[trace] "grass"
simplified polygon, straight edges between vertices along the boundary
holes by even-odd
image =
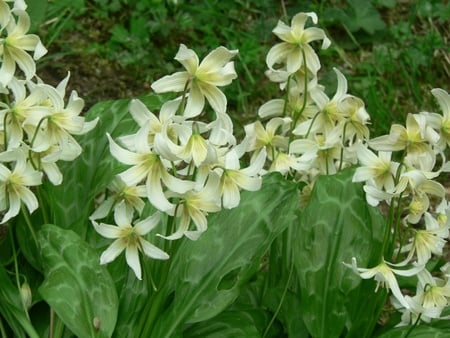
[[[298,11],[316,11],[319,16],[319,25],[326,30],[333,43],[329,49],[321,53],[321,80],[332,96],[335,86],[333,67],[337,67],[346,75],[349,85],[349,92],[363,99],[372,118],[372,130],[374,135],[386,133],[393,122],[402,122],[408,112],[438,109],[429,91],[436,86],[449,91],[450,61],[449,32],[450,5],[435,0],[397,1],[388,0],[366,1],[303,1],[301,6],[296,1],[246,0],[223,1],[217,0],[188,1],[179,0],[176,5],[171,1],[104,0],[48,1],[45,6],[30,8],[32,17],[40,23],[35,28],[51,51],[43,67],[44,77],[62,78],[67,70],[71,69],[73,86],[85,97],[89,106],[100,100],[136,96],[148,92],[151,82],[181,68],[173,58],[182,42],[202,56],[220,44],[240,51],[235,64],[240,79],[226,90],[232,118],[237,125],[243,125],[255,118],[258,107],[266,101],[280,95],[278,89],[265,78],[265,54],[277,40],[271,32],[279,18],[287,22]]]

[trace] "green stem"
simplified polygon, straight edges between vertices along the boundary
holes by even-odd
[[[410,327],[406,334],[404,338],[406,338],[410,335],[413,330],[418,324],[420,320],[422,313],[420,313],[417,318],[413,325]]]
[[[177,247],[172,242],[174,241],[165,241],[163,250],[169,253],[171,257],[168,261],[161,262],[159,273],[159,278],[158,285],[155,286],[152,279],[153,286],[152,288],[154,291],[151,295],[142,312],[142,316],[139,322],[138,331],[140,337],[150,337],[156,319],[161,310],[162,304],[164,303],[166,294],[164,287],[169,273],[172,257],[174,256]],[[169,216],[166,229],[166,236],[172,234],[175,224],[175,216]],[[174,215],[176,215],[177,207],[176,207]]]
[[[36,233],[32,224],[28,210],[22,204],[21,207],[22,213],[25,219],[25,221],[29,229],[35,243],[37,249],[39,249],[39,244],[38,242]]]
[[[343,140],[342,146],[340,150],[340,162],[339,166],[338,171],[341,171],[343,162],[343,158],[345,143],[345,138],[346,130],[348,122],[349,121],[346,121],[343,128],[342,140]]]
[[[38,186],[36,190],[37,196],[37,197],[44,221],[44,224],[49,224],[49,218],[47,208],[46,209],[47,204],[43,202],[45,201],[41,187],[42,186]]]
[[[295,114],[290,133],[289,143],[293,142],[292,141],[293,135],[292,131],[294,130],[296,126],[298,121],[303,113],[306,107],[307,101],[308,85],[308,81],[306,57],[304,50],[302,50],[303,64],[304,75],[305,87],[303,93],[303,100],[301,109]],[[288,80],[288,82],[290,78],[289,76]],[[288,84],[289,86],[289,81]]]
[[[285,297],[287,293],[292,276],[294,268],[294,264],[291,264],[291,265],[288,277],[284,290],[277,308],[272,317],[269,323],[266,328],[262,337],[265,338],[273,324],[279,313],[283,304]]]
[[[17,257],[17,253],[15,245],[12,231],[9,231],[10,238],[11,242],[11,245],[13,253],[14,271],[15,278],[16,284],[17,289],[20,290],[21,288],[19,275],[19,271]],[[21,296],[21,301],[24,312],[28,320],[30,320],[27,308],[25,303],[22,297]]]

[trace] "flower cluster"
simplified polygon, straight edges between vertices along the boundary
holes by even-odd
[[[364,279],[373,277],[394,291],[395,303],[403,310],[402,324],[408,324],[419,318],[424,321],[429,321],[433,318],[439,318],[444,307],[450,304],[450,284],[448,268],[443,267],[442,278],[433,277],[426,268],[427,263],[434,257],[441,257],[449,235],[450,221],[448,217],[450,210],[443,185],[438,181],[438,176],[443,172],[448,172],[450,163],[446,161],[445,154],[449,138],[448,126],[450,119],[450,94],[442,89],[436,88],[431,91],[442,111],[442,115],[437,113],[423,112],[407,115],[405,126],[398,124],[393,124],[388,135],[379,136],[358,145],[357,155],[361,166],[355,170],[353,181],[363,182],[368,203],[375,206],[381,203],[386,203],[390,210],[387,223],[385,240],[392,247],[384,254],[399,263],[395,264],[384,262],[371,269],[356,268]],[[399,290],[395,274],[412,276],[416,274],[418,278],[417,293],[412,297],[403,295]],[[414,266],[409,270],[399,270],[388,268],[388,266],[406,266],[407,263]]]
[[[394,123],[389,134],[371,139],[367,125],[370,119],[362,99],[347,93],[347,80],[338,69],[334,69],[337,77],[337,88],[333,97],[328,97],[323,86],[319,84],[317,75],[321,65],[318,57],[310,43],[321,41],[321,48],[327,48],[330,43],[323,30],[315,27],[305,27],[310,18],[315,25],[317,21],[316,13],[300,13],[294,16],[290,26],[280,21],[273,32],[283,41],[271,48],[266,59],[268,68],[267,75],[271,81],[276,82],[285,93],[285,98],[271,100],[261,106],[258,113],[261,120],[245,126],[247,150],[253,152],[253,158],[263,152],[267,153],[264,171],[277,171],[289,177],[306,183],[301,201],[306,201],[317,176],[333,174],[347,166],[358,165],[353,178],[353,182],[365,182],[364,188],[368,204],[376,206],[383,200],[391,207],[387,220],[385,241],[386,245],[385,257],[396,257],[392,263],[384,259],[374,268],[358,268],[356,260],[349,266],[364,279],[375,278],[377,284],[391,289],[396,303],[404,312],[403,323],[418,317],[425,321],[439,317],[444,307],[449,304],[450,289],[446,271],[442,280],[431,276],[424,266],[434,256],[441,256],[449,234],[450,223],[447,219],[449,208],[443,187],[436,179],[441,172],[450,170],[444,154],[450,139],[450,95],[440,88],[432,90],[444,114],[423,112],[407,115],[406,127]],[[395,276],[418,276],[417,296],[404,296]]]
[[[338,69],[334,69],[337,77],[337,90],[331,99],[325,92],[325,87],[319,84],[318,75],[320,68],[320,60],[310,44],[322,40],[321,48],[326,48],[331,44],[323,30],[316,27],[305,27],[309,19],[317,23],[316,13],[300,13],[294,16],[290,26],[280,21],[273,31],[283,42],[272,47],[268,53],[266,60],[268,68],[267,75],[271,81],[276,82],[285,93],[285,98],[271,100],[261,106],[258,113],[262,121],[257,121],[245,127],[248,148],[256,157],[264,148],[267,154],[266,171],[276,171],[307,183],[305,194],[310,190],[315,178],[323,174],[334,174],[339,170],[357,162],[354,149],[355,145],[369,137],[369,131],[367,127],[369,116],[365,109],[364,102],[355,96],[347,93],[347,80]]]
[[[154,215],[165,213],[171,220],[167,232],[157,235],[168,240],[175,240],[184,236],[195,241],[207,228],[207,214],[226,208],[234,208],[240,203],[240,189],[255,191],[261,187],[260,172],[265,160],[265,151],[261,152],[248,167],[241,168],[240,160],[245,153],[246,144],[238,144],[233,134],[233,124],[226,111],[227,99],[219,88],[229,84],[237,77],[232,59],[238,52],[221,46],[208,54],[201,62],[193,50],[181,45],[175,59],[183,65],[185,70],[164,77],[154,82],[151,87],[157,93],[178,92],[182,95],[164,103],[157,116],[137,99],[131,101],[129,111],[139,127],[136,133],[119,137],[117,142],[108,134],[111,155],[129,168],[119,174],[110,187],[108,196],[90,217],[99,233],[108,237],[129,239],[122,241],[121,249],[126,249],[128,265],[133,269],[137,277],[141,278],[138,250],[155,259],[169,258],[159,250],[146,250],[143,240],[135,240],[147,232],[123,230],[124,223],[130,228],[132,220],[141,218],[147,200],[157,211]],[[113,210],[118,227],[113,231],[110,225],[103,223],[98,224],[96,220],[105,218]],[[115,241],[103,255],[105,263],[117,256],[117,245]],[[211,114],[205,111],[206,101],[212,110]],[[207,120],[212,115],[213,119]]]
[[[36,68],[35,61],[42,57],[47,51],[37,35],[27,34],[30,26],[30,19],[26,11],[26,6],[23,0],[9,1],[0,0],[0,90],[2,97],[0,105],[0,212],[4,213],[1,223],[8,221],[19,213],[22,203],[26,206],[26,210],[31,213],[38,208],[39,203],[31,188],[40,185],[45,178],[55,185],[61,184],[63,178],[57,164],[58,160],[71,161],[81,153],[81,148],[72,135],[83,134],[95,127],[97,121],[85,122],[84,117],[79,116],[84,106],[84,101],[73,91],[66,105],[64,101],[69,75],[56,87],[46,84],[36,76]],[[34,52],[32,57],[28,52]],[[7,2],[12,2],[11,7]]]

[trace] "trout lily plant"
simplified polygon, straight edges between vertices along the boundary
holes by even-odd
[[[267,51],[267,77],[279,94],[260,106],[253,123],[244,126],[244,137],[236,137],[223,89],[237,78],[233,60],[239,51],[220,46],[202,58],[182,43],[175,57],[181,69],[153,82],[151,93],[135,99],[100,102],[84,113],[84,101],[74,92],[66,93],[69,75],[54,88],[37,77],[35,63],[47,52],[37,35],[28,34],[30,21],[24,1],[0,1],[0,213],[0,336],[7,337],[405,337],[414,332],[417,337],[444,336],[449,328],[450,270],[447,245],[450,225],[450,208],[441,176],[450,171],[447,155],[449,142],[450,95],[444,88],[431,90],[441,111],[408,113],[405,124],[393,124],[388,135],[370,136],[370,116],[362,99],[349,93],[345,74],[335,67],[336,84],[334,93],[320,83],[320,51],[331,44],[315,13],[299,13],[288,23],[279,21],[273,32],[281,41]]]

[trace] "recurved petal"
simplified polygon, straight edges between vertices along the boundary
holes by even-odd
[[[34,61],[32,57],[27,53],[24,51],[20,49],[15,48],[11,48],[10,47],[9,52],[19,67],[24,73],[27,80],[31,79],[35,74],[36,70],[36,66]]]
[[[4,216],[1,223],[4,223],[13,217],[14,217],[18,214],[20,210],[21,202],[19,196],[16,194],[11,194],[11,192],[8,196],[9,205],[9,209],[7,213]]]
[[[0,70],[0,82],[5,86],[11,81],[15,72],[16,66],[16,64],[14,60],[8,51],[5,51],[5,53],[3,56],[2,64]]]
[[[189,80],[190,76],[188,72],[177,72],[171,75],[167,75],[151,84],[151,88],[157,93],[172,92],[182,92],[185,88],[186,84]]]
[[[183,115],[187,118],[189,118],[197,116],[201,113],[204,107],[205,103],[205,98],[198,84],[194,83],[191,86],[189,93],[185,110]]]
[[[292,48],[290,52],[287,54],[286,67],[288,72],[292,74],[296,72],[301,68],[304,61],[301,48],[296,47],[298,48]]]
[[[285,42],[283,42],[273,46],[269,51],[266,57],[266,63],[269,69],[273,70],[273,66],[280,63],[284,62],[287,58],[287,56],[295,46]]]
[[[106,264],[112,261],[121,254],[121,252],[126,248],[125,244],[122,239],[117,239],[103,252],[100,258],[100,264]]]
[[[140,263],[139,258],[138,249],[136,245],[128,245],[125,252],[126,261],[129,266],[134,272],[137,278],[140,280],[142,279],[142,275]]]
[[[127,213],[128,210],[124,201],[122,200],[120,203],[115,206],[114,213],[114,219],[116,223],[119,227],[127,227],[125,228],[131,227],[132,215],[133,217],[132,213]]]
[[[431,90],[431,92],[438,102],[439,105],[443,113],[443,115],[446,119],[450,119],[450,94],[446,92],[446,91],[440,88],[435,88]]]
[[[215,112],[219,113],[223,113],[226,111],[227,101],[226,96],[216,87],[212,85],[204,84],[200,84],[201,92],[202,92]]]
[[[331,42],[328,38],[323,30],[319,28],[315,27],[311,27],[306,29],[303,33],[303,38],[305,43],[309,43],[313,41],[319,40],[323,40],[322,47],[322,49],[326,49],[330,46]]]
[[[218,71],[236,55],[238,54],[238,50],[229,50],[222,46],[220,46],[212,51],[204,58],[200,64],[198,71],[201,72],[211,72]]]
[[[91,222],[95,229],[97,233],[106,238],[113,239],[118,238],[120,234],[120,230],[118,226],[102,223],[98,223],[92,218],[91,217]]]
[[[132,152],[121,147],[113,140],[109,134],[110,133],[106,133],[107,137],[109,141],[110,149],[111,154],[119,161],[125,164],[132,165],[136,164],[140,162],[140,155]]]
[[[156,213],[137,223],[136,223],[134,227],[136,232],[141,236],[143,236],[147,234],[148,233],[159,224],[160,218],[160,214],[161,213],[157,212]]]
[[[133,118],[138,124],[141,128],[144,124],[146,124],[151,120],[157,120],[156,116],[138,99],[134,99],[130,102],[129,109],[129,110]]]
[[[199,66],[199,61],[198,57],[194,51],[190,49],[187,48],[184,44],[180,44],[179,50],[178,51],[175,57],[175,60],[179,61],[185,68],[190,75],[194,75],[196,73]]]
[[[170,257],[167,253],[145,240],[141,241],[142,250],[146,256],[156,259],[165,260],[169,259]]]

